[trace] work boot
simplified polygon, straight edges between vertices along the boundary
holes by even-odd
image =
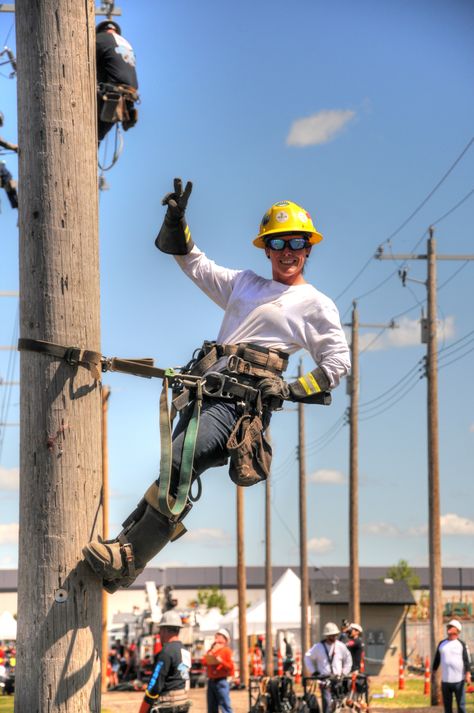
[[[98,577],[102,579],[104,588],[111,594],[121,587],[129,587],[143,570],[150,559],[163,549],[168,542],[175,540],[186,531],[183,525],[169,520],[143,499],[123,524],[124,528],[116,539],[104,541],[100,538],[92,541],[81,550],[86,560]]]

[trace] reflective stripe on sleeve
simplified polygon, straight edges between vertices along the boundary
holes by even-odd
[[[304,389],[307,395],[309,395],[320,392],[321,388],[315,378],[312,372],[310,372],[305,375],[299,378],[298,380]]]

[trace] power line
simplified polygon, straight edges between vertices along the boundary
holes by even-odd
[[[441,369],[445,368],[458,361],[465,357],[474,351],[474,347],[473,347],[463,354],[452,360],[443,364],[443,365],[439,367],[441,371]]]
[[[389,410],[410,393],[413,389],[416,384],[420,381],[423,376],[417,376],[415,380],[412,379],[407,385],[407,388],[402,392],[401,392],[395,400],[384,408],[370,415],[360,417],[360,421],[366,421],[379,416]]]
[[[447,351],[463,341],[472,335],[474,335],[474,330],[471,330],[471,331],[467,333],[462,337],[458,339],[446,347],[443,347],[445,348],[439,350],[438,354],[440,354],[445,351]]]
[[[474,194],[474,189],[471,189],[466,195],[440,217],[430,223],[433,226],[438,224],[447,217],[453,213],[466,201]],[[373,256],[371,256],[355,276],[335,299],[336,302],[344,295],[365,270],[372,260]],[[357,301],[371,294],[388,282],[393,275],[397,274],[397,270],[393,270],[387,278],[385,278],[373,288],[362,294],[357,297]],[[462,153],[444,176],[447,177],[456,164],[468,149],[474,140],[474,136]],[[412,248],[410,252],[414,252],[428,233],[427,229]],[[385,240],[382,244],[386,243],[390,244],[390,241],[394,234]],[[434,188],[430,195],[432,195],[435,189]],[[438,187],[442,184],[439,182]],[[350,307],[348,307],[347,312]]]
[[[383,392],[376,397],[367,401],[358,405],[360,410],[381,399],[407,380],[407,379],[414,371],[419,369],[421,364],[421,360],[417,360],[419,361],[405,374],[394,384],[388,389]]]
[[[411,220],[415,216],[434,194],[450,174],[474,142],[474,137],[472,137],[460,154],[435,186],[415,209],[386,240],[385,242],[388,242],[394,238]]]

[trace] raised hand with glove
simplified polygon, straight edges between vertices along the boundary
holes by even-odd
[[[327,405],[331,403],[331,396],[329,392],[329,381],[326,375],[322,369],[318,367],[295,381],[290,383],[278,378],[266,378],[259,382],[259,387],[262,400],[267,405],[273,410],[281,408],[283,401],[287,400],[295,402],[316,403]]]
[[[190,195],[192,191],[192,182],[188,181],[183,192],[183,187],[181,178],[174,178],[174,191],[166,194],[162,200],[162,205],[166,205],[167,209],[163,223],[155,242],[156,247],[163,252],[174,255],[185,255],[190,252],[194,244],[191,237],[191,233],[185,218],[185,212]]]

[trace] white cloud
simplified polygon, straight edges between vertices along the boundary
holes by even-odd
[[[18,523],[9,523],[7,524],[0,524],[0,546],[4,545],[17,544],[18,542],[18,535],[19,527]]]
[[[421,344],[421,326],[419,318],[411,319],[403,317],[397,321],[398,327],[391,329],[387,329],[378,336],[379,332],[366,332],[360,335],[359,342],[360,346],[360,350],[375,351],[385,350],[393,348],[402,348]],[[455,333],[453,316],[449,316],[444,320],[438,321],[438,340],[441,345],[444,340],[451,339]]]
[[[361,529],[364,534],[380,536],[384,536],[391,537],[400,535],[400,530],[395,526],[390,523],[384,522],[375,522],[373,523],[367,523],[362,525]]]
[[[420,536],[424,536],[428,533],[428,529],[427,525],[417,525],[419,526],[415,526],[409,527],[406,531],[407,536],[412,536],[416,537]]]
[[[19,488],[19,468],[15,468],[7,469],[0,466],[0,490],[17,491]]]
[[[417,537],[426,536],[428,532],[428,528],[426,524],[412,526],[402,529],[390,523],[381,521],[377,522],[362,524],[361,531],[365,534],[370,535],[390,537]],[[443,535],[471,536],[474,535],[474,520],[460,516],[454,513],[448,513],[440,517],[441,531]]]
[[[219,528],[199,528],[190,532],[186,533],[186,543],[195,544],[203,544],[213,546],[227,546],[232,540],[230,534]]]
[[[470,536],[474,535],[474,520],[469,519],[458,515],[454,513],[448,513],[441,517],[441,530],[443,535],[455,535]]]
[[[344,475],[341,471],[330,469],[319,469],[311,474],[308,478],[309,482],[315,483],[334,484],[343,484],[347,481]]]
[[[293,122],[286,140],[287,145],[301,147],[327,143],[338,133],[342,130],[344,126],[354,118],[356,112],[349,110],[323,110],[311,116],[297,119]]]
[[[334,546],[333,542],[328,538],[323,537],[319,538],[310,538],[307,544],[307,548],[309,552],[322,554],[333,550]]]
[[[0,568],[3,569],[17,569],[18,565],[18,564],[17,560],[10,556],[6,556],[1,558],[0,559]]]

